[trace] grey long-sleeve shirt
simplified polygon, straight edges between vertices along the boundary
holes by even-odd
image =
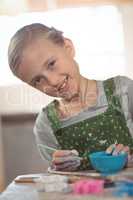
[[[47,115],[46,108],[43,108],[39,115],[38,116],[34,127],[34,131],[36,139],[37,144],[42,158],[48,161],[51,161],[53,151],[47,149],[47,147],[51,147],[56,149],[60,148],[58,142],[55,137]],[[118,95],[119,96],[122,107],[129,130],[132,137],[133,137],[133,80],[130,79],[126,77],[120,76],[118,76],[114,78],[114,80],[116,88],[116,95]],[[64,119],[61,120],[61,127],[64,127],[82,120],[90,117],[90,118],[104,112],[108,107],[108,104],[104,90],[103,83],[103,81],[97,81],[98,96],[97,103],[96,105],[90,108],[84,110],[79,113],[78,114],[68,118]],[[45,146],[46,148],[43,148],[43,149],[39,147],[39,143]]]

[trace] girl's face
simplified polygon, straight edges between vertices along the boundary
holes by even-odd
[[[34,87],[50,96],[63,98],[67,100],[69,100],[73,97],[78,94],[79,91],[80,77],[78,66],[74,60],[74,48],[71,41],[67,39],[64,39],[64,45],[59,45],[52,42],[51,40],[42,38],[38,38],[24,49],[22,56],[21,63],[19,67],[18,73],[18,77],[27,83]]]

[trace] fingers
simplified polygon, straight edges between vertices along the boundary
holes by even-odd
[[[129,154],[130,152],[130,150],[128,146],[124,146],[123,144],[113,144],[111,145],[107,148],[106,153],[114,155],[117,155],[121,153],[125,153]]]
[[[130,148],[128,146],[124,146],[122,152],[124,152],[130,154]]]
[[[79,162],[81,161],[77,162],[77,164],[70,166],[66,167],[68,168],[63,169],[63,171],[76,171],[77,169],[80,165],[81,163]]]
[[[53,155],[52,164],[52,168],[55,170],[68,171],[72,171],[76,170],[78,166],[79,166],[81,162],[81,158],[78,155],[80,154],[75,150],[58,150],[54,152]]]
[[[80,167],[80,160],[76,160],[78,161],[71,161],[65,162],[61,164],[54,164],[54,169],[56,170],[67,171],[69,168],[69,171],[74,170],[76,170],[79,165]]]
[[[60,157],[67,156],[74,155],[78,156],[79,154],[77,150],[58,150],[53,153],[53,157]]]
[[[112,155],[117,155],[121,153],[124,153],[124,145],[122,144],[119,144],[115,145],[115,147],[112,153]]]
[[[77,150],[73,149],[74,150],[71,150],[72,155],[79,156],[79,154]]]
[[[71,161],[67,161],[63,163],[58,163],[58,164],[54,162],[52,162],[51,166],[52,170],[53,168],[56,172],[57,170],[62,171],[69,171],[67,170],[72,171],[76,170],[79,166],[80,166],[81,162],[80,160],[75,160]]]
[[[106,150],[107,155],[108,154],[112,154],[112,153],[115,148],[115,144],[110,145]]]
[[[58,164],[70,161],[80,160],[81,159],[77,156],[66,156],[64,157],[54,157],[52,161],[54,164]]]
[[[72,153],[71,152],[70,150],[58,150],[53,153],[53,157],[59,157],[68,156]]]

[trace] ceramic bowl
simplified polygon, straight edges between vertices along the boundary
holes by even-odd
[[[123,169],[127,161],[127,155],[126,153],[122,153],[117,155],[107,154],[106,152],[102,151],[101,152],[97,152],[89,154],[88,153],[88,158],[91,163],[92,167],[96,170],[103,173],[108,173],[117,172]]]

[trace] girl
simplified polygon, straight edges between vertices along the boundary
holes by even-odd
[[[92,80],[82,76],[80,73],[78,65],[74,58],[75,54],[75,50],[72,42],[70,39],[63,37],[62,32],[46,26],[42,24],[35,23],[26,26],[17,31],[10,41],[8,52],[9,65],[13,73],[22,80],[37,89],[50,96],[58,98],[42,109],[42,111],[37,118],[34,130],[38,146],[40,150],[42,157],[49,161],[51,166],[58,170],[77,170],[80,166],[80,169],[88,169],[88,161],[86,162],[86,155],[94,151],[99,151],[107,149],[107,151],[116,154],[123,152],[127,152],[129,156],[128,163],[131,163],[131,154],[130,152],[133,148],[133,124],[132,120],[133,110],[133,96],[132,92],[133,88],[133,81],[125,77],[117,76],[104,81]],[[81,162],[81,157],[83,158]]]

